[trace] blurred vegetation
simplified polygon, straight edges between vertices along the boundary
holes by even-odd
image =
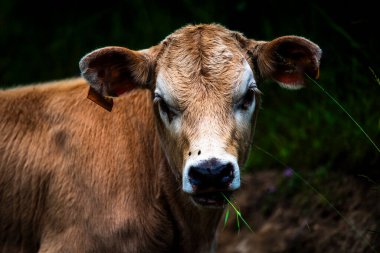
[[[380,88],[375,77],[380,75],[379,32],[378,9],[373,2],[334,2],[334,7],[326,2],[308,1],[252,1],[246,0],[228,1],[224,0],[170,1],[163,2],[136,0],[111,0],[101,3],[81,1],[37,1],[1,0],[0,8],[0,87],[59,79],[79,75],[78,62],[83,55],[96,48],[111,45],[126,46],[133,49],[141,49],[155,44],[179,27],[191,23],[220,23],[231,29],[241,31],[248,37],[263,40],[269,40],[282,35],[299,35],[310,39],[320,45],[323,50],[320,84],[333,94],[363,127],[376,143],[380,145],[380,115],[379,100]],[[380,177],[380,157],[377,151],[347,116],[337,108],[330,99],[311,83],[308,88],[295,92],[282,89],[269,81],[260,87],[264,94],[262,110],[259,116],[256,132],[255,143],[297,169],[313,169],[322,167],[357,174],[363,174],[376,179]],[[275,161],[256,149],[252,149],[252,153],[247,164],[248,169],[279,167]]]

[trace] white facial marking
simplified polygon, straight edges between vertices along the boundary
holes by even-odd
[[[236,88],[235,95],[234,94],[235,99],[237,99],[243,96],[246,92],[249,86],[249,85],[254,84],[256,87],[256,82],[254,78],[252,69],[251,68],[246,60],[244,60],[243,66],[244,64],[244,69],[241,76],[240,81]]]
[[[171,94],[173,93],[173,92],[172,88],[168,84],[164,76],[160,71],[157,76],[155,93],[157,93],[165,100],[167,104],[172,105],[174,104],[174,99]]]
[[[237,161],[237,157],[230,154],[225,150],[225,143],[222,143],[219,135],[214,131],[218,127],[211,125],[215,120],[204,118],[200,126],[200,137],[192,142],[191,149],[194,154],[188,157],[183,170],[183,191],[190,193],[194,193],[193,185],[190,183],[189,172],[191,167],[197,167],[203,162],[212,159],[216,159],[223,164],[231,163],[233,166],[233,173],[234,177],[227,190],[233,191],[240,187],[240,170]],[[241,75],[240,81],[234,92],[234,104],[239,102],[246,95],[248,90],[256,86],[256,82],[254,78],[252,70],[246,60],[243,64],[244,69]],[[254,99],[246,110],[235,108],[233,109],[234,115],[238,128],[249,128],[253,113],[255,109],[256,102]],[[197,154],[198,150],[201,150],[201,155]]]
[[[171,107],[174,107],[175,103],[173,96],[171,95],[173,91],[171,87],[168,85],[166,80],[164,76],[160,71],[157,76],[156,86],[155,93],[156,94],[160,95],[167,105]],[[159,109],[160,116],[163,120],[166,127],[170,130],[175,133],[179,133],[181,125],[181,119],[180,115],[176,115],[179,117],[172,118],[174,119],[170,122],[169,122],[166,115]]]
[[[186,163],[183,172],[183,186],[182,188],[184,192],[190,193],[194,193],[193,187],[190,182],[189,173],[191,167],[195,167],[199,166],[202,162],[207,161],[211,159],[216,159],[222,164],[226,164],[231,163],[233,166],[233,173],[234,177],[228,188],[228,190],[234,191],[240,187],[240,171],[239,166],[237,162],[236,157],[224,151],[217,152],[208,150],[212,152],[206,152],[202,151],[200,155],[196,154],[189,158]]]
[[[256,82],[254,78],[252,70],[246,60],[244,60],[244,70],[242,76],[241,81],[237,87],[236,96],[235,95],[236,99],[237,100],[243,97],[250,88],[255,87],[256,87]],[[235,118],[239,127],[246,127],[250,124],[252,116],[256,106],[256,102],[255,97],[253,101],[247,110],[235,110]]]
[[[193,188],[190,182],[189,175],[189,171],[191,167],[197,167],[201,163],[208,160],[213,159],[217,159],[220,163],[225,164],[231,163],[233,166],[233,171],[234,179],[230,184],[228,190],[235,190],[240,187],[240,172],[236,157],[226,152],[224,143],[223,143],[218,135],[215,131],[216,128],[212,125],[213,120],[209,118],[205,117],[202,122],[200,122],[199,130],[200,136],[197,140],[192,141],[192,146],[191,148],[193,155],[189,156],[184,167],[183,172],[183,191],[189,193],[193,193]],[[200,151],[200,154],[197,153]]]

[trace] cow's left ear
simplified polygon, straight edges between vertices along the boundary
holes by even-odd
[[[319,70],[320,60],[322,52],[318,45],[302,37],[294,36],[283,36],[269,42],[257,42],[254,52],[253,52],[257,61],[257,66],[262,78],[270,78],[274,80],[282,86],[292,89],[301,88],[305,82],[305,74],[313,78],[319,78]]]
[[[154,64],[146,51],[135,51],[121,47],[106,47],[94,51],[84,56],[80,61],[79,65],[82,76],[89,82],[90,88],[88,98],[109,111],[111,111],[113,105],[113,101],[111,97],[116,97],[128,92],[138,87],[148,86],[149,80],[151,78]]]

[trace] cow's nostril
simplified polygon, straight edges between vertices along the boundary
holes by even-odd
[[[197,186],[201,185],[202,183],[203,177],[204,179],[203,173],[204,175],[204,171],[201,170],[196,168],[197,167],[191,167],[189,171],[189,179],[191,184]]]
[[[233,165],[230,163],[226,164],[228,165],[223,166],[219,175],[219,177],[222,183],[228,184],[229,183],[233,180]]]
[[[222,163],[213,161],[212,162],[208,161],[204,161],[197,166],[190,167],[188,175],[190,183],[195,186],[202,188],[217,188],[224,189],[229,186],[229,184],[233,181],[234,177],[234,167],[232,163]]]

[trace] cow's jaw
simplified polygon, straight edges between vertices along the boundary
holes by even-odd
[[[223,207],[228,203],[226,199],[229,199],[232,194],[232,192],[228,191],[220,192],[200,193],[190,195],[190,198],[196,206],[197,205],[209,208],[216,208]]]

